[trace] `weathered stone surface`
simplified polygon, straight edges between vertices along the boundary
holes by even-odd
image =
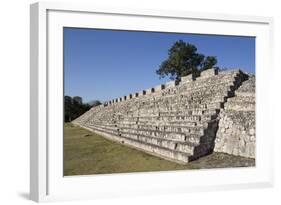
[[[171,88],[176,86],[177,85],[176,81],[170,81],[165,84],[165,88]]]
[[[240,87],[235,91],[235,96],[228,99],[224,106],[225,109],[221,111],[219,117],[220,117],[218,133],[216,138],[215,149],[213,149],[217,152],[222,152],[250,158],[255,158],[255,93],[255,76],[250,76],[248,80],[244,81]],[[231,128],[227,129],[230,124],[232,125]]]
[[[181,77],[181,81],[182,83],[194,81],[195,80],[195,76],[192,74],[188,75],[183,77]]]
[[[132,98],[135,98],[139,96],[139,95],[138,91],[136,94],[135,92],[132,96]]]
[[[165,85],[161,84],[162,85],[159,85],[154,88],[155,92],[161,91],[161,90],[165,89]]]
[[[206,70],[200,73],[202,74],[200,75],[202,79],[203,78],[207,78],[218,74],[218,70],[216,69],[208,69]]]
[[[174,81],[139,92],[120,99],[108,101],[113,103],[105,103],[104,107],[100,106],[93,108],[72,122],[75,124],[98,133],[103,136],[122,143],[161,157],[181,163],[187,163],[200,157],[208,154],[213,151],[215,146],[215,151],[224,152],[236,155],[247,156],[253,156],[255,143],[254,121],[249,119],[249,112],[253,113],[251,97],[243,95],[244,90],[251,90],[250,86],[247,81],[239,88],[241,84],[245,79],[245,75],[240,71],[225,71],[218,73],[213,69],[203,71],[202,76],[195,79],[191,76],[183,77],[178,85]],[[248,104],[245,103],[246,110],[236,111],[244,99],[250,99]],[[238,98],[225,103],[228,99],[234,99],[236,97]],[[255,119],[253,114],[251,119]],[[234,94],[238,95],[232,98]],[[235,104],[231,106],[231,102]]]
[[[147,95],[155,92],[155,89],[154,88],[150,88],[145,90],[145,94],[147,94]]]

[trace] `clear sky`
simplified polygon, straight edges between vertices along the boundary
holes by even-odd
[[[168,57],[168,49],[172,46],[175,41],[180,40],[191,43],[197,47],[198,51],[206,56],[216,56],[218,61],[217,67],[225,68],[239,68],[247,72],[255,73],[255,38],[249,37],[207,35],[148,32],[143,32],[104,30],[90,29],[64,28],[64,79],[65,95],[74,96],[81,96],[84,102],[96,100],[106,101],[145,89],[169,81],[169,78],[160,79],[155,73],[162,61]]]

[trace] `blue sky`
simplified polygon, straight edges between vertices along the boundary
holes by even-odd
[[[176,40],[182,40],[190,43],[196,46],[199,52],[207,56],[209,55],[217,57],[219,67],[224,68],[240,68],[246,72],[255,73],[255,38],[251,37],[208,35],[180,34],[172,33],[144,32],[104,30],[90,29],[64,28],[64,81],[65,95],[74,96],[81,96],[84,102],[95,100],[106,101],[145,89],[169,81],[169,78],[160,79],[155,73],[162,61],[168,57],[168,50]]]

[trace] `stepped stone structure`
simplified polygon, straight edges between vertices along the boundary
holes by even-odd
[[[255,77],[250,75],[248,80],[243,82],[241,86],[235,92],[235,97],[229,98],[219,116],[220,119],[219,124],[219,130],[218,130],[215,142],[216,145],[214,151],[220,152],[247,157],[255,158],[255,93]]]
[[[74,124],[90,130],[107,138],[160,157],[180,163],[185,163],[216,151],[249,157],[254,157],[255,147],[255,140],[254,109],[255,105],[254,96],[254,78],[238,70],[218,72],[216,69],[210,69],[202,72],[200,76],[196,78],[192,75],[182,77],[180,82],[171,81],[161,85],[135,93],[108,101],[102,105],[93,108],[78,118],[73,121]]]

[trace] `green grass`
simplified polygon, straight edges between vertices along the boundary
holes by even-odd
[[[219,153],[214,153],[205,157],[203,157],[186,165],[182,165],[166,160],[150,155],[138,150],[128,147],[116,142],[111,141],[85,129],[73,125],[67,122],[64,127],[64,176],[77,175],[106,174],[111,173],[139,172],[152,171],[165,171],[172,170],[195,169],[210,168],[231,167],[254,166],[255,160]]]

